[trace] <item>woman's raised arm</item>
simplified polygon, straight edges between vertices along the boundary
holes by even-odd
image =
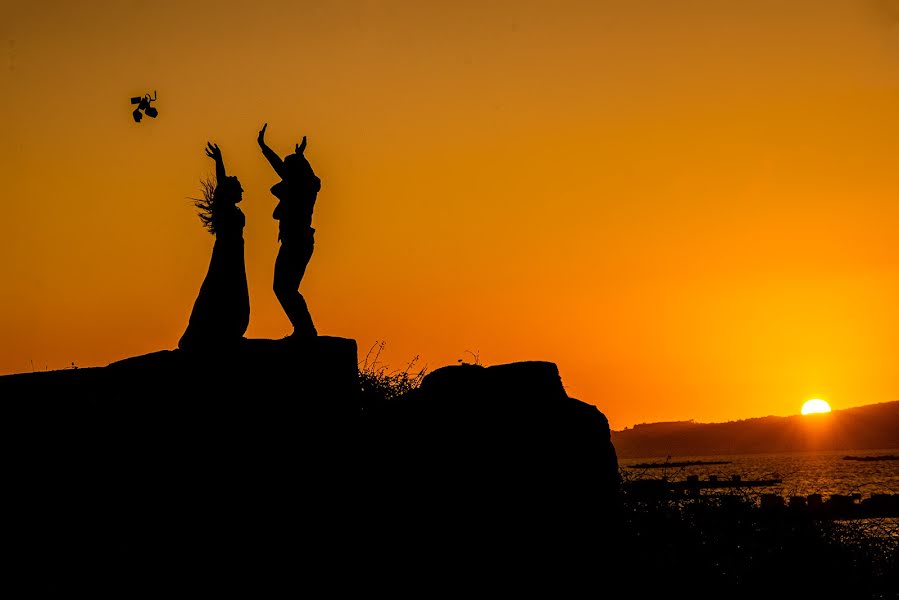
[[[221,152],[218,146],[210,142],[207,143],[206,152],[207,156],[214,159],[216,166],[216,177],[217,183],[222,183],[226,177],[226,173]]]

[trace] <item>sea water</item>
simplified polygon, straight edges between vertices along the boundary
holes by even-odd
[[[664,463],[669,457],[619,459],[619,467],[625,479],[666,479],[670,481],[681,481],[694,474],[702,481],[707,481],[710,476],[717,476],[718,480],[731,480],[734,475],[739,476],[742,482],[780,480],[779,484],[759,486],[757,491],[788,496],[806,496],[819,493],[825,498],[835,494],[847,495],[860,494],[863,499],[875,494],[899,494],[899,460],[861,461],[843,459],[847,456],[898,456],[899,449],[881,449],[877,450],[808,452],[709,456],[671,456],[669,462],[714,461],[726,461],[726,464],[720,464],[657,468],[634,468],[630,466],[642,463]]]

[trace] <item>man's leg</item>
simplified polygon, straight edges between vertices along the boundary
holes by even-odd
[[[287,245],[282,242],[275,264],[273,287],[276,296],[294,328],[293,335],[299,337],[310,337],[318,335],[314,325],[305,300],[298,289],[312,254],[313,245],[311,239],[308,243],[302,242],[293,242]]]

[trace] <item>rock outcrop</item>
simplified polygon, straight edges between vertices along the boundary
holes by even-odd
[[[393,539],[404,566],[438,580],[458,578],[473,573],[511,582],[522,576],[533,583],[544,576],[562,586],[580,584],[602,571],[614,544],[618,466],[607,419],[597,408],[566,395],[556,364],[548,362],[521,362],[494,366],[463,365],[440,368],[425,376],[420,387],[397,399],[372,408],[366,423],[369,503],[376,511],[366,525],[376,532],[375,539]]]
[[[310,582],[351,576],[391,590],[399,582],[452,579],[460,584],[471,577],[564,565],[566,570],[605,559],[613,541],[618,480],[617,462],[607,420],[597,408],[567,396],[554,363],[526,362],[487,367],[464,365],[441,368],[427,375],[420,387],[396,399],[372,404],[362,402],[355,340],[323,337],[308,342],[250,340],[227,352],[197,354],[174,350],[127,359],[101,368],[77,369],[0,377],[3,419],[13,451],[10,484],[15,529],[9,538],[21,560],[20,571],[41,590],[182,591],[293,589],[306,591]]]

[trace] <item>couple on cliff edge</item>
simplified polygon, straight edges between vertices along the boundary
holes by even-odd
[[[195,200],[203,226],[216,237],[208,270],[192,309],[188,325],[177,346],[181,350],[214,349],[242,340],[249,323],[250,307],[245,265],[243,231],[246,218],[237,205],[242,201],[243,189],[237,177],[227,175],[220,148],[209,141],[204,152],[215,161],[215,185],[206,185],[203,198]],[[294,329],[290,339],[303,339],[315,337],[317,333],[304,298],[298,289],[314,249],[314,230],[311,226],[313,209],[321,183],[304,154],[307,143],[305,135],[295,147],[295,152],[282,158],[265,143],[266,123],[259,132],[257,140],[264,156],[282,180],[270,188],[278,202],[272,217],[279,221],[279,250],[274,267],[273,290]]]

